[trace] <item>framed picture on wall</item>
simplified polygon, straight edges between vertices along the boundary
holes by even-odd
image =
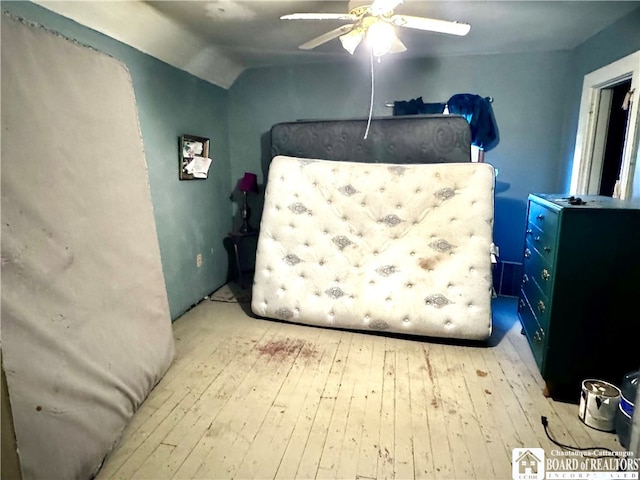
[[[191,180],[206,179],[208,175],[208,171],[211,161],[209,154],[209,139],[202,137],[191,135],[183,135],[179,137],[179,180]]]

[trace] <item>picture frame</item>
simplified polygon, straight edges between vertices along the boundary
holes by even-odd
[[[206,176],[202,177],[188,172],[187,166],[197,157],[209,158],[209,144],[210,140],[208,138],[192,135],[184,134],[179,137],[179,180],[203,180],[207,178]]]

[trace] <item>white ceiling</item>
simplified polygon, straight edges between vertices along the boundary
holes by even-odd
[[[184,1],[35,1],[40,5],[114,38],[221,87],[228,88],[244,69],[258,66],[343,60],[350,56],[336,39],[311,51],[300,51],[296,46],[347,22],[325,21],[298,21],[280,20],[280,16],[296,12],[325,12],[346,13],[353,4],[345,1],[291,0],[287,1],[203,0]],[[514,1],[456,0],[438,1],[407,0],[395,9],[395,13],[436,18],[470,23],[472,27],[468,36],[460,37],[403,28],[397,30],[398,36],[408,48],[407,52],[395,55],[399,57],[425,57],[476,54],[507,53],[571,49],[636,8],[640,7],[640,1],[562,1],[526,0]]]

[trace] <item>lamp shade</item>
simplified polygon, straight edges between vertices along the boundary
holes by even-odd
[[[366,37],[370,47],[374,56],[380,57],[390,52],[396,38],[396,36],[393,28],[390,24],[379,21],[374,23],[368,28]]]
[[[237,186],[239,191],[246,192],[257,192],[258,190],[257,175],[249,172],[245,172],[243,177],[239,181]]]

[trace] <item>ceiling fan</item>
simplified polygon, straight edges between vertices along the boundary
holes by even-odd
[[[324,20],[347,21],[351,23],[339,27],[299,45],[301,50],[310,50],[339,37],[344,48],[352,55],[365,37],[370,45],[373,55],[379,57],[387,53],[397,53],[406,51],[406,47],[395,35],[394,26],[463,36],[467,34],[471,28],[469,24],[422,17],[394,14],[394,10],[403,0],[374,0],[372,4],[352,8],[347,14],[335,13],[295,13],[282,16],[281,19],[290,20]]]

